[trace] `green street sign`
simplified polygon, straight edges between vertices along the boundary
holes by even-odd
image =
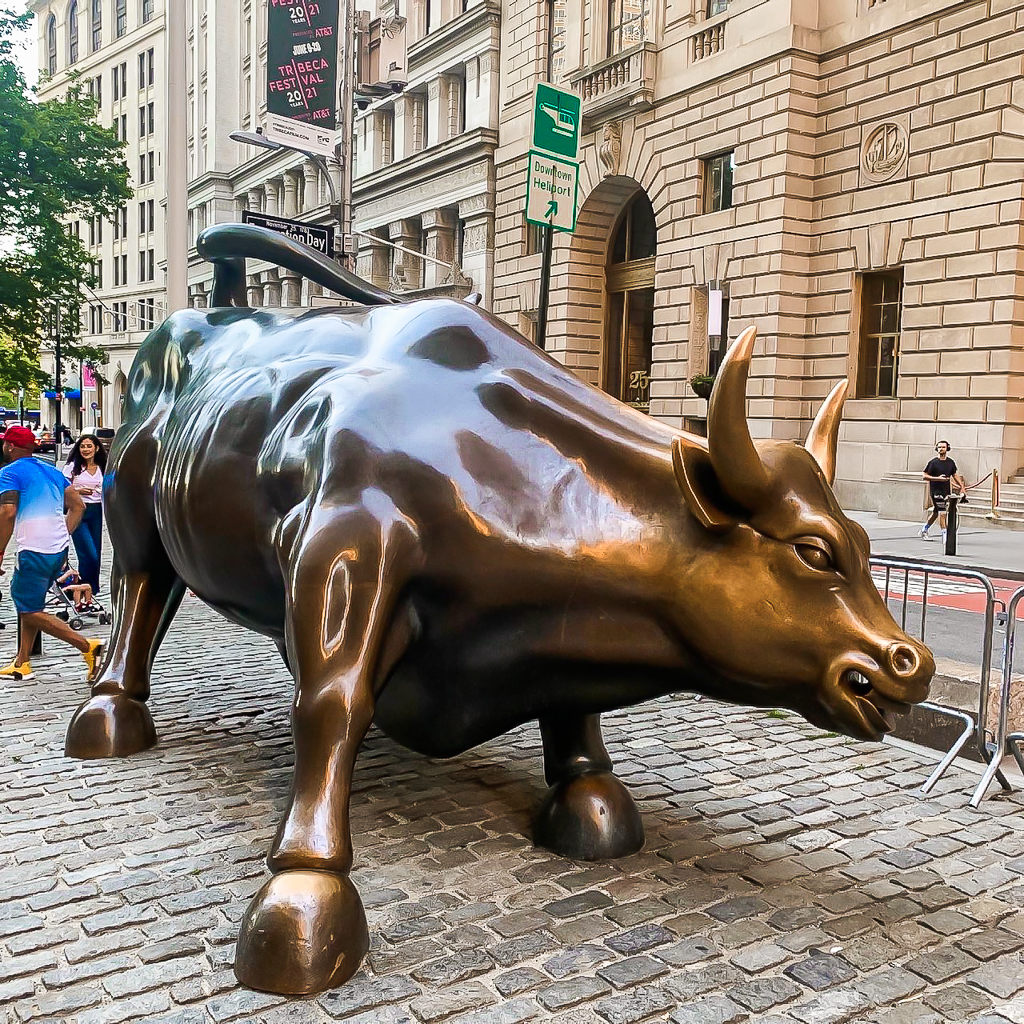
[[[581,126],[581,98],[578,94],[538,81],[534,95],[532,149],[578,163]]]
[[[574,232],[577,211],[578,165],[574,162],[569,162],[531,151],[529,157],[526,216],[528,222],[567,232]]]

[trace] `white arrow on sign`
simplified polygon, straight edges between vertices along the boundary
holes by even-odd
[[[528,222],[571,233],[575,228],[578,184],[578,165],[531,151],[529,157],[526,217]]]

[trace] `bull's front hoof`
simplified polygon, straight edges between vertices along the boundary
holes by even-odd
[[[65,750],[66,756],[82,759],[92,759],[128,756],[153,747],[157,741],[156,730],[150,713],[146,705],[123,694],[100,694],[90,698],[79,707],[70,723],[66,737]]]
[[[624,785],[611,772],[593,771],[563,779],[548,789],[534,822],[534,844],[573,859],[589,861],[622,857],[637,852],[644,844],[643,824],[633,799]]]
[[[365,914],[358,892],[347,876],[312,870],[288,870],[273,876],[253,899],[242,921],[236,947],[235,973],[240,983],[250,988],[282,995],[309,995],[340,985],[353,975],[368,949],[369,939]]]

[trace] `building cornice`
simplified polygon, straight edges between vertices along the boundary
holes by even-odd
[[[496,0],[484,0],[484,2],[473,7],[450,22],[429,33],[408,48],[408,59],[411,79],[415,77],[416,71],[438,59],[443,59],[450,55],[451,51],[485,28],[497,33],[500,29],[501,15],[501,4]]]

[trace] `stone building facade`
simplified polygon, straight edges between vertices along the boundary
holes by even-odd
[[[127,143],[125,154],[134,195],[114,220],[74,221],[71,226],[92,254],[99,282],[84,303],[83,341],[106,348],[108,360],[100,369],[106,386],[76,365],[63,365],[64,398],[60,419],[73,428],[120,425],[127,376],[139,342],[166,316],[165,253],[166,51],[165,0],[32,0],[41,75],[38,92],[41,101],[65,94],[71,74],[80,73],[82,84],[99,101],[99,120]],[[52,390],[41,405],[41,421],[51,425],[56,422],[56,398]],[[42,355],[43,370],[54,373],[52,355]]]
[[[921,506],[921,470],[938,438],[948,438],[970,483],[996,468],[1006,480],[1024,464],[1024,1],[1010,0],[568,0],[561,31],[547,4],[505,0],[502,29],[502,90],[497,158],[495,312],[529,334],[535,314],[541,247],[523,218],[533,85],[540,78],[552,78],[582,94],[584,123],[577,231],[556,235],[546,348],[592,382],[673,425],[701,431],[707,407],[687,383],[691,376],[713,372],[727,344],[749,323],[760,332],[748,393],[753,436],[802,439],[823,396],[843,376],[852,382],[840,444],[837,489],[845,505],[916,517]]]

